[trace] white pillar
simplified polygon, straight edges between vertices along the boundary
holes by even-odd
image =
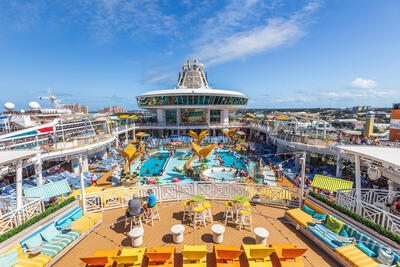
[[[355,163],[355,174],[356,192],[356,212],[357,214],[361,214],[361,182],[360,163],[360,159],[359,155],[355,155],[354,157]]]
[[[300,208],[302,208],[303,204],[304,192],[305,174],[306,158],[306,154],[307,153],[303,152],[303,155],[301,159],[300,158],[301,168],[301,183],[300,188],[301,186],[300,201]]]
[[[336,165],[337,163],[336,170],[336,177],[339,178],[341,177],[342,173],[342,161],[341,152],[339,148],[337,151],[337,155],[336,160],[337,158]]]
[[[71,159],[71,168],[74,174],[79,174],[80,172],[79,162],[79,158],[75,158]]]
[[[80,172],[85,172],[89,170],[88,167],[88,157],[85,153],[85,155],[81,155],[81,161],[80,168]]]
[[[389,180],[388,183],[388,203],[392,203],[393,201],[393,191],[397,191],[395,189],[395,183],[391,180]]]
[[[42,166],[41,154],[39,151],[36,155],[36,162],[34,166],[35,167],[36,183],[39,186],[43,184]]]
[[[206,122],[209,126],[210,122],[210,109],[207,109],[206,120]]]
[[[86,213],[85,193],[85,185],[84,178],[85,180],[83,173],[83,160],[82,154],[79,159],[79,169],[81,170],[80,173],[80,180],[81,190],[81,194],[80,198],[82,202],[82,208],[84,213]]]
[[[157,122],[158,124],[162,124],[165,123],[165,119],[163,118],[165,118],[164,113],[165,115],[165,110],[163,109],[157,109]]]
[[[222,114],[222,123],[225,124],[229,124],[229,110],[227,109],[223,109],[221,110]]]
[[[21,209],[23,205],[22,192],[22,170],[23,166],[22,165],[23,161],[22,160],[18,160],[17,162],[16,169],[16,206],[17,210]]]

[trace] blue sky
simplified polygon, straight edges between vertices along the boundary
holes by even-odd
[[[248,107],[261,108],[314,107],[340,107],[356,105],[391,106],[393,102],[400,101],[400,15],[400,0],[315,0],[311,1],[295,0],[184,0],[178,1],[158,0],[54,0],[50,1],[38,0],[0,0],[0,92],[1,106],[7,101],[14,102],[19,109],[26,108],[29,101],[35,100],[49,88],[66,103],[88,104],[90,110],[117,104],[129,109],[137,108],[135,96],[145,91],[174,88],[181,65],[188,59],[198,58],[205,65],[211,87],[221,89],[239,90],[250,97]],[[47,102],[39,102],[45,107]]]

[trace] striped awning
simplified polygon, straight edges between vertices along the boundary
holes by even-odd
[[[47,199],[56,196],[71,192],[71,189],[67,181],[68,180],[62,180],[56,182],[50,183],[43,185],[24,189],[24,194],[25,196],[34,197],[40,197],[43,199]]]
[[[335,192],[340,189],[351,189],[353,186],[353,182],[337,178],[327,176],[319,175],[315,175],[313,180],[311,184],[312,187],[319,188],[325,190],[333,191]]]

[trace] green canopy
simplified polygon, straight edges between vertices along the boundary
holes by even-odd
[[[24,195],[30,197],[40,197],[43,199],[47,199],[56,196],[71,192],[71,189],[67,181],[68,180],[63,180],[51,183],[50,183],[43,185],[24,189]]]
[[[313,180],[311,184],[312,187],[319,188],[325,190],[333,191],[335,192],[340,189],[352,189],[353,185],[353,182],[337,178],[327,176],[319,175],[315,175]]]

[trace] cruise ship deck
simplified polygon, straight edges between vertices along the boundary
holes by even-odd
[[[184,245],[207,245],[207,249],[209,253],[207,259],[207,266],[213,266],[212,248],[214,244],[212,238],[211,224],[209,222],[205,227],[198,224],[194,230],[192,223],[187,220],[183,222],[183,213],[184,205],[182,201],[174,202],[160,203],[160,221],[154,220],[154,227],[150,224],[143,224],[144,232],[142,247],[149,249],[154,246],[176,246],[175,266],[179,266],[182,258],[179,253],[182,251]],[[298,247],[307,247],[308,249],[302,258],[305,266],[336,266],[338,265],[331,257],[284,219],[285,208],[261,205],[252,205],[251,209],[255,215],[253,215],[253,231],[255,227],[263,227],[269,231],[269,236],[266,244],[292,244]],[[124,229],[124,223],[115,223],[125,218],[125,208],[114,209],[103,212],[103,223],[61,258],[54,266],[86,266],[78,257],[91,256],[97,250],[123,249],[131,247],[131,242]],[[224,235],[223,245],[236,245],[239,249],[242,244],[255,244],[255,234],[249,230],[248,226],[243,230],[239,232],[239,225],[228,221]],[[214,223],[225,225],[223,216],[225,208],[224,202],[218,201],[212,201],[211,206]],[[170,229],[174,224],[183,224],[185,227],[183,243],[178,244],[173,243],[173,239]],[[241,256],[241,266],[245,266],[246,259]],[[268,218],[263,216],[267,214]]]

